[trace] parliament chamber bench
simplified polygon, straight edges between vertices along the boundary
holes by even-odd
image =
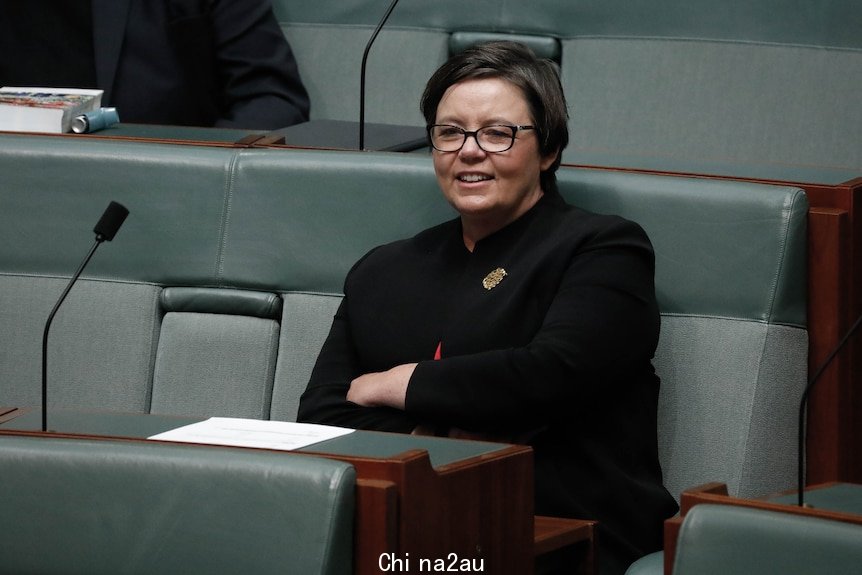
[[[48,353],[49,408],[195,417],[224,416],[291,421],[341,295],[342,282],[349,267],[371,247],[404,237],[456,215],[440,195],[428,155],[164,144],[130,141],[2,134],[0,138],[0,329],[0,406],[37,406],[40,402],[40,342],[45,319],[92,238],[91,227],[110,200],[121,202],[131,213],[117,237],[99,250],[53,322]],[[654,364],[663,381],[659,409],[660,457],[671,494],[708,481],[724,481],[734,495],[751,496],[794,487],[796,410],[807,372],[806,262],[807,198],[799,188],[564,167],[557,174],[562,195],[571,203],[594,211],[619,214],[642,224],[656,247],[656,288],[662,316],[662,333]]]

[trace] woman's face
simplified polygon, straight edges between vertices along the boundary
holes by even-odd
[[[552,164],[556,155],[540,157],[536,130],[521,130],[516,133],[514,145],[508,150],[500,153],[489,153],[482,150],[473,137],[468,137],[460,151],[450,152],[433,151],[433,160],[438,182],[446,199],[461,215],[465,225],[477,224],[487,235],[509,224],[531,208],[541,196],[540,173]],[[470,132],[489,125],[533,125],[527,102],[521,90],[506,80],[495,78],[465,80],[450,87],[444,94],[437,108],[435,124],[452,124]]]

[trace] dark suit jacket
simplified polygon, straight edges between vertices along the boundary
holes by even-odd
[[[291,51],[277,23],[268,0],[92,0],[96,71],[99,87],[104,89],[103,106],[117,106],[122,122],[231,127],[254,129],[275,129],[308,120],[309,103]]]
[[[663,486],[657,451],[657,407],[659,383],[651,364],[659,333],[659,315],[654,290],[654,258],[650,242],[639,226],[618,217],[596,215],[568,206],[557,193],[547,194],[530,211],[510,225],[478,242],[472,254],[464,247],[459,219],[369,252],[349,273],[342,302],[300,405],[299,420],[407,433],[418,425],[439,429],[458,428],[499,440],[527,443],[535,449],[536,513],[599,520],[600,563],[610,572],[620,572],[634,559],[661,546],[663,520],[676,512],[676,504]],[[360,407],[345,400],[351,379],[409,362],[419,362],[408,386],[405,410]],[[499,267],[507,274],[488,290],[482,281]],[[443,358],[431,360],[439,343]]]

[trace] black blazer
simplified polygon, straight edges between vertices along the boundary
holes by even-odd
[[[275,129],[308,120],[309,104],[292,52],[279,27],[268,0],[92,0],[96,73],[99,87],[105,90],[103,106],[116,106],[122,122],[231,127],[253,129]]]
[[[657,450],[657,408],[659,381],[650,362],[658,341],[660,319],[654,289],[654,254],[642,228],[622,218],[592,214],[567,205],[558,194],[551,193],[515,222],[477,243],[472,253],[464,248],[459,219],[424,231],[415,237],[375,249],[353,267],[345,283],[345,296],[300,403],[299,420],[407,433],[419,426],[444,431],[453,427],[497,440],[530,444],[534,449],[537,514],[598,519],[602,571],[620,573],[635,558],[661,547],[663,520],[676,512],[676,503],[663,486]],[[345,400],[351,379],[409,362],[419,362],[408,385],[405,410],[360,407]],[[442,359],[432,360],[439,343]]]

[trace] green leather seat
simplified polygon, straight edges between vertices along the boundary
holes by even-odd
[[[862,571],[862,526],[818,518],[732,506],[696,505],[686,516],[679,535],[673,575],[736,575],[741,574],[786,575],[855,575]]]
[[[16,573],[114,575],[122,573],[237,574],[293,573],[305,575],[344,575],[352,573],[355,472],[350,464],[327,459],[254,450],[162,444],[2,436],[0,446],[0,573]]]

